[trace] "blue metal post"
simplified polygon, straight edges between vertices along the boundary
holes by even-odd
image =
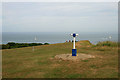
[[[72,49],[72,56],[76,56],[77,50],[78,49]]]

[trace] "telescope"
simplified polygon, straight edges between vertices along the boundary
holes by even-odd
[[[79,34],[74,33],[69,35],[73,36],[73,47],[72,52],[72,56],[76,56],[77,52],[77,49],[75,49],[75,37],[79,36],[77,35]]]

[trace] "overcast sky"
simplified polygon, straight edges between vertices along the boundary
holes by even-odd
[[[79,2],[76,3],[72,2],[20,2],[9,2],[7,3],[3,3],[2,7],[3,11],[3,22],[2,27],[3,32],[117,32],[118,30],[118,3],[109,2],[105,3],[96,2],[83,2],[85,3]]]

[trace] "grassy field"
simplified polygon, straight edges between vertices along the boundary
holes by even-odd
[[[36,45],[34,53],[32,50],[32,47],[19,48],[13,49],[8,49],[2,50],[2,74],[3,78],[117,78],[118,76],[118,47],[113,45],[114,46],[109,45],[107,46],[99,45],[103,43],[99,43],[98,45],[93,45],[88,41],[80,41],[76,43],[76,46],[78,54],[82,53],[87,54],[93,55],[97,58],[91,59],[83,60],[75,62],[71,61],[67,61],[55,60],[54,57],[55,55],[60,54],[65,54],[69,53],[71,54],[72,47],[72,43],[70,42],[66,43],[62,43],[46,45],[37,46]],[[113,42],[112,44],[114,44]]]

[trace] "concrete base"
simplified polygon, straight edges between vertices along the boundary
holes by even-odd
[[[55,56],[55,59],[62,60],[66,60],[70,61],[68,60],[73,61],[85,60],[91,58],[95,58],[95,56],[87,54],[79,53],[78,52],[77,56],[72,56],[72,54],[70,53],[68,54],[60,54]]]

